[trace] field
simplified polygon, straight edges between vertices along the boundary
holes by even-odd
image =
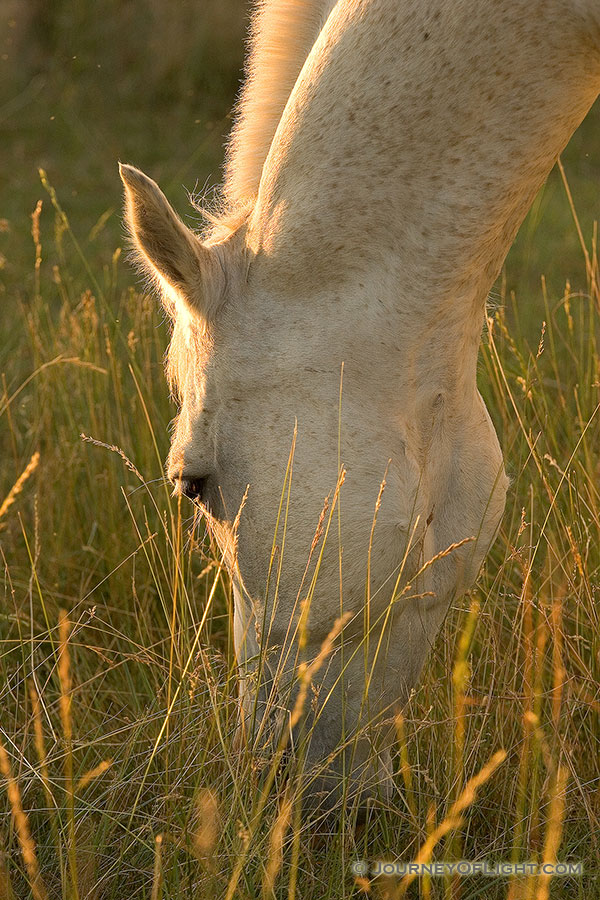
[[[239,80],[246,20],[243,0],[65,3],[5,1],[0,10],[0,438],[0,551],[2,567],[0,618],[0,898],[289,898],[410,897],[475,899],[600,898],[600,358],[598,354],[600,299],[596,220],[600,212],[600,109],[597,105],[570,144],[533,206],[490,299],[489,318],[482,345],[479,382],[503,446],[511,483],[502,529],[474,589],[451,610],[418,689],[398,724],[395,802],[357,831],[342,819],[327,840],[316,840],[300,823],[298,803],[269,763],[233,747],[237,687],[232,647],[230,585],[190,504],[173,499],[162,474],[174,409],[161,369],[169,332],[155,298],[145,295],[125,254],[117,159],[137,164],[158,180],[175,207],[195,223],[185,190],[206,193],[219,181],[223,141]],[[350,868],[354,860],[414,860],[427,841],[434,859],[582,861],[583,875],[546,881],[539,877],[394,880],[356,878]],[[483,784],[471,795],[468,782],[484,769]]]

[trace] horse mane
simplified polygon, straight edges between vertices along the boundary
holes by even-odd
[[[332,8],[331,0],[256,0],[251,23],[249,45],[245,68],[245,80],[237,106],[235,123],[228,142],[223,193],[226,208],[230,211],[248,206],[257,194],[263,167],[285,106],[304,63],[324,23],[326,10]]]

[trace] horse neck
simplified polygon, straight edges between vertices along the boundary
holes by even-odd
[[[248,234],[249,247],[269,260],[271,279],[289,293],[309,295],[352,282],[351,295],[361,302],[373,295],[368,274],[378,270],[390,316],[390,326],[413,335],[464,335],[470,348],[477,343],[485,300],[519,226],[536,193],[600,90],[600,17],[592,0],[511,0],[486,5],[477,0],[402,0],[347,0],[337,5],[315,44],[282,116],[265,167]]]

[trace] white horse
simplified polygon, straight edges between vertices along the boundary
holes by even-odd
[[[600,91],[600,1],[590,0],[264,0],[256,13],[248,73],[227,162],[222,209],[202,239],[181,223],[154,182],[131,166],[121,166],[130,232],[145,268],[155,278],[174,323],[168,369],[182,403],[169,458],[169,475],[179,490],[208,506],[235,583],[235,648],[240,663],[245,723],[257,738],[271,710],[297,711],[299,661],[309,665],[326,648],[313,672],[303,731],[291,711],[292,740],[303,741],[307,762],[327,761],[327,767],[308,792],[335,790],[342,771],[349,790],[373,792],[364,779],[374,760],[384,778],[391,736],[388,725],[375,736],[364,723],[383,720],[406,700],[451,602],[471,584],[500,523],[507,487],[498,440],[476,384],[476,365],[486,299],[524,215],[557,158]],[[326,643],[334,622],[347,613],[341,634]],[[283,483],[296,423],[297,435],[286,488]],[[315,538],[325,496],[331,499]],[[342,466],[346,483],[335,492]]]

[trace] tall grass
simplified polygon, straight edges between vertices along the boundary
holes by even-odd
[[[99,127],[86,115],[84,89],[96,83],[91,68],[100,42],[92,32],[81,42],[79,81],[72,80],[69,37],[90,28],[80,6],[58,3],[66,22],[54,37],[41,19],[40,44],[22,64],[45,84],[25,79],[11,106],[2,106],[11,152],[1,149],[6,170],[25,152],[26,161],[0,211],[0,550],[3,599],[0,607],[0,898],[592,898],[600,894],[600,631],[596,606],[600,571],[598,277],[596,231],[573,220],[579,203],[592,204],[587,170],[571,205],[557,171],[519,237],[518,255],[499,284],[491,305],[482,348],[479,383],[500,436],[512,482],[501,531],[473,591],[452,607],[419,687],[396,722],[395,793],[358,831],[348,815],[331,823],[332,835],[317,838],[299,817],[299,782],[281,777],[284,740],[275,756],[251,752],[236,742],[237,673],[232,649],[232,590],[202,522],[188,501],[173,499],[162,475],[172,408],[161,371],[168,331],[155,301],[131,287],[132,279],[121,252],[114,166],[117,156],[160,159],[172,187],[216,163],[239,61],[231,62],[216,90],[207,67],[176,69],[184,18],[174,21],[158,71],[147,60],[131,66],[120,107],[98,98],[98,123],[113,122],[102,155],[94,156]],[[553,858],[584,861],[583,877],[549,881],[536,877],[372,880],[349,867],[354,860],[485,859],[517,862]],[[555,259],[533,238],[540,208],[559,233],[565,258]],[[124,39],[117,20],[95,23],[110,30],[110,55],[135,58],[134,31]],[[172,113],[170,128],[148,134],[149,112]],[[181,123],[193,122],[196,104],[203,134],[174,140]],[[231,11],[213,8],[215,34],[225,35]],[[43,42],[59,50],[51,89]],[[17,30],[30,35],[23,11],[35,8],[12,2]],[[544,259],[547,280],[532,280],[531,266]],[[61,130],[52,132],[47,111],[57,111]],[[194,99],[172,107],[185,87]],[[310,698],[310,672],[303,671],[305,697]],[[523,262],[536,245],[526,278]],[[160,19],[161,3],[145,4]],[[117,91],[119,79],[98,82]],[[45,187],[35,165],[46,165]]]
[[[531,348],[509,319],[514,297],[501,296],[488,319],[479,378],[504,446],[513,483],[501,532],[474,590],[452,609],[421,684],[397,723],[396,796],[360,833],[341,817],[329,840],[316,845],[301,820],[294,779],[282,780],[272,760],[236,746],[236,675],[232,650],[230,586],[193,507],[173,498],[161,475],[171,411],[160,368],[166,333],[153,299],[118,286],[123,264],[118,249],[102,273],[89,269],[91,290],[73,290],[68,261],[83,250],[47,180],[48,201],[35,209],[31,238],[35,294],[13,314],[24,341],[15,376],[6,359],[2,401],[4,460],[1,514],[4,599],[2,619],[2,767],[8,812],[0,831],[4,896],[139,897],[344,897],[365,889],[379,896],[468,897],[590,897],[598,863],[599,632],[596,596],[599,561],[598,455],[600,362],[597,351],[598,266],[595,242],[587,251],[588,291],[552,300],[540,285],[546,313]],[[583,859],[584,877],[547,883],[534,879],[455,879],[369,884],[349,871],[352,859]]]

